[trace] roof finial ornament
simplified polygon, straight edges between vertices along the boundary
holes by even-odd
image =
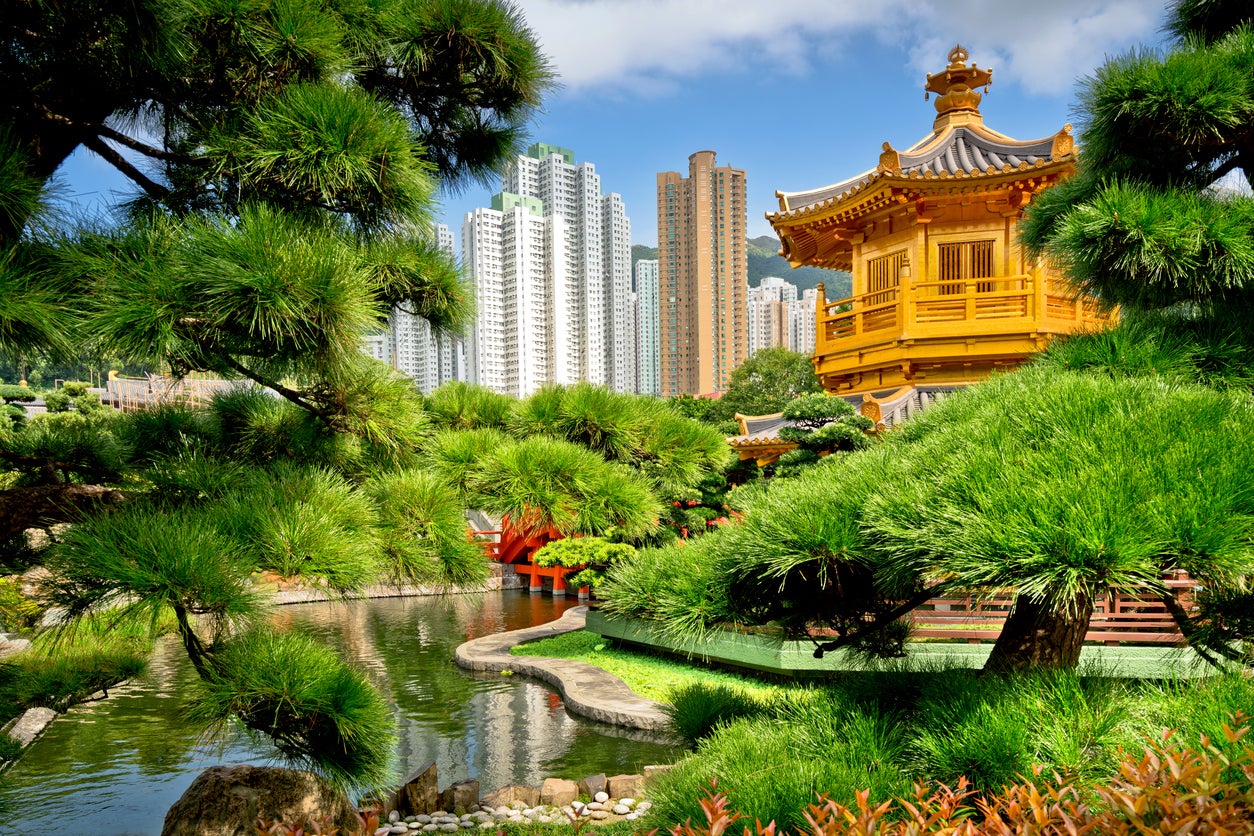
[[[991,82],[992,69],[980,69],[976,64],[967,65],[969,51],[958,43],[948,54],[949,64],[942,73],[928,74],[925,85],[925,99],[928,93],[935,93],[939,96],[934,104],[938,113],[937,123],[958,121],[967,122],[983,122],[978,107],[982,97],[975,88],[983,87],[986,93]]]

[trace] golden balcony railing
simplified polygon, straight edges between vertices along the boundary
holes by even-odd
[[[905,339],[991,335],[1016,332],[1067,332],[1103,325],[1110,319],[1091,298],[1078,296],[1053,280],[1021,275],[911,283],[906,280],[895,286],[820,305],[816,354],[820,355]]]

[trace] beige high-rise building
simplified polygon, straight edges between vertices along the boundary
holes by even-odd
[[[717,167],[715,151],[699,151],[690,156],[688,178],[672,171],[657,174],[659,295],[661,395],[667,397],[683,394],[706,395],[725,391],[731,373],[748,356],[746,218],[746,172],[729,166]]]

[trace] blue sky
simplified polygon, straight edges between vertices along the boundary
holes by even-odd
[[[749,235],[771,234],[763,214],[776,208],[775,190],[796,191],[833,183],[873,166],[885,140],[902,150],[928,133],[935,111],[922,95],[925,73],[942,71],[949,50],[960,41],[978,65],[993,68],[993,87],[980,106],[987,125],[1018,139],[1049,136],[1074,119],[1075,83],[1109,56],[1159,41],[1164,4],[1159,0],[812,0],[523,0],[517,4],[561,77],[562,87],[549,97],[532,130],[532,139],[572,148],[577,160],[595,163],[605,190],[621,193],[633,226],[633,243],[656,244],[655,174],[666,169],[686,172],[688,155],[703,148],[717,151],[719,163],[746,169],[749,187]],[[127,182],[88,152],[79,151],[59,173],[64,195],[90,207],[104,207],[129,188]],[[463,213],[488,202],[491,191],[479,187],[443,198],[443,219],[458,237]]]

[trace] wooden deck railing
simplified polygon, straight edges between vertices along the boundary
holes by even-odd
[[[1085,640],[1112,645],[1124,643],[1183,644],[1184,640],[1174,620],[1159,596],[1151,592],[1132,594],[1112,591],[1098,599]],[[980,598],[933,598],[912,613],[913,623],[912,635],[921,638],[964,639],[973,644],[997,639],[1013,600],[1009,597]],[[1196,582],[1179,572],[1163,582],[1187,611],[1192,610]]]

